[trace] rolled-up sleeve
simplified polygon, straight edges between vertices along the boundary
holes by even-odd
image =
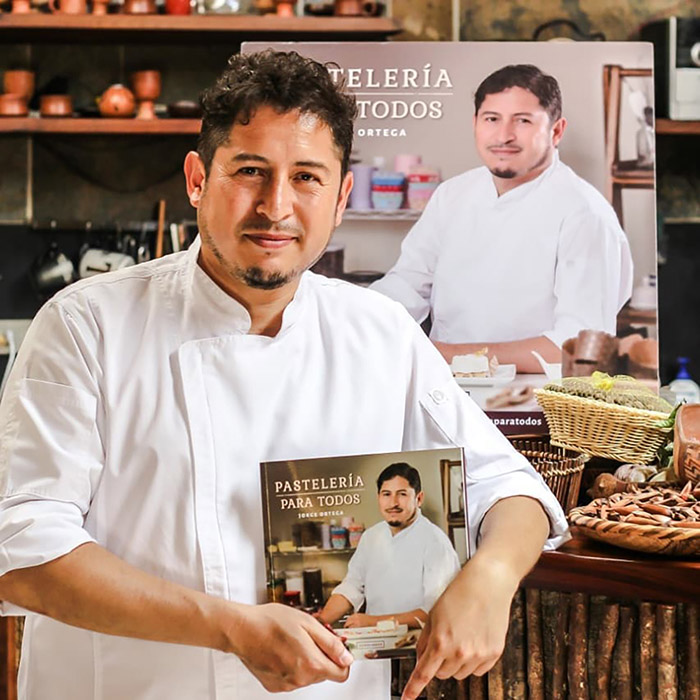
[[[95,377],[90,366],[91,347],[83,328],[57,304],[51,301],[41,311],[28,333],[9,381],[0,410],[0,576],[11,570],[39,565],[66,554],[78,546],[95,539],[84,529],[84,520],[104,462],[102,443],[98,428],[99,394]]]
[[[415,407],[409,411],[404,447],[408,450],[453,446],[464,449],[466,468],[467,525],[470,556],[476,550],[482,519],[497,501],[513,496],[531,497],[540,503],[550,521],[550,533],[544,549],[554,549],[570,538],[566,517],[557,499],[528,461],[514,449],[507,439],[483,412],[456,383],[447,365],[439,353],[425,337],[418,336],[415,343],[416,353],[413,384],[416,394],[408,404]]]

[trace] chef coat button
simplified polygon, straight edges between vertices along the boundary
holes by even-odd
[[[447,398],[443,391],[436,389],[431,392],[431,396],[433,400],[434,400],[436,404],[440,404],[444,402]]]

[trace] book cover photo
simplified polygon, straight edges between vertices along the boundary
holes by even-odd
[[[465,464],[461,448],[266,462],[260,464],[268,590],[268,599],[305,610],[336,631],[356,659],[409,657],[415,655],[415,646],[430,609],[470,555],[467,534],[467,506],[464,486]]]

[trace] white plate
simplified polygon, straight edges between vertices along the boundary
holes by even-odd
[[[460,387],[492,387],[501,386],[509,383],[515,379],[516,373],[516,364],[499,365],[494,375],[487,377],[454,377]]]

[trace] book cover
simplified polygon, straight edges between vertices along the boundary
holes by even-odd
[[[290,604],[317,616],[341,635],[356,658],[384,658],[414,655],[415,643],[430,608],[468,558],[467,507],[464,486],[465,463],[461,448],[267,462],[260,464],[269,601]]]

